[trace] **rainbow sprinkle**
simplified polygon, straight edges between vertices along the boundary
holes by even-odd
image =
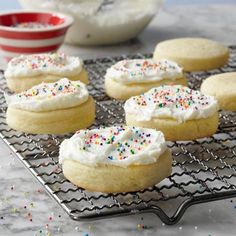
[[[19,99],[28,99],[32,97],[37,98],[38,96],[39,100],[41,95],[45,96],[45,95],[49,98],[54,97],[58,95],[67,94],[71,94],[76,92],[80,86],[79,84],[74,85],[71,81],[65,78],[58,81],[59,82],[51,83],[43,83],[30,89],[16,95]]]
[[[150,59],[143,60],[139,59],[134,59],[136,60],[124,60],[113,66],[116,71],[120,71],[125,73],[128,75],[129,79],[136,79],[145,78],[145,76],[149,75],[153,75],[153,73],[157,73],[161,75],[162,74],[168,71],[171,72],[181,71],[182,73],[182,68],[179,67],[176,63],[166,60],[154,61]]]
[[[21,68],[27,68],[33,70],[44,69],[50,67],[56,67],[60,68],[64,67],[68,63],[67,58],[67,56],[63,53],[49,53],[47,54],[35,54],[27,56],[22,56],[14,58],[10,61],[10,65],[13,66],[17,66]]]
[[[42,29],[47,28],[55,26],[54,25],[46,23],[32,22],[24,22],[22,23],[15,24],[10,26],[14,28],[30,29]]]
[[[123,160],[140,152],[144,150],[149,144],[153,142],[153,138],[151,133],[147,133],[147,132],[139,128],[133,127],[126,127],[120,126],[118,127],[114,127],[109,129],[109,133],[89,132],[89,130],[83,130],[77,131],[77,134],[82,134],[84,137],[84,144],[81,148],[81,150],[88,151],[96,146],[102,146],[106,145],[115,144],[113,149],[106,158],[110,161],[119,160]],[[121,140],[120,137],[126,132],[131,132],[131,133],[127,135],[127,138]],[[102,130],[101,128],[97,130]]]
[[[155,88],[144,94],[132,98],[136,103],[138,105],[143,107],[144,106],[148,106],[154,104],[155,104],[156,107],[160,109],[165,108],[174,107],[181,110],[187,110],[191,108],[198,111],[199,107],[203,107],[209,105],[209,98],[201,93],[200,91],[193,90],[189,88],[181,86],[164,86],[164,85],[158,88]]]

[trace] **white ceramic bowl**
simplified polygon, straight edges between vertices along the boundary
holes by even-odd
[[[73,44],[88,45],[103,45],[114,44],[126,41],[138,35],[149,23],[158,11],[164,0],[88,0],[42,0],[38,1],[26,0],[18,0],[25,9],[48,9],[72,15],[75,21],[72,27],[70,28],[66,37],[66,42]]]

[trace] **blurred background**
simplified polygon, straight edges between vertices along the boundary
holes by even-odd
[[[215,40],[223,43],[227,45],[235,44],[236,40],[235,34],[236,30],[236,19],[235,15],[236,7],[236,0],[142,0],[126,0],[113,1],[117,3],[113,8],[109,2],[114,2],[111,0],[43,0],[38,1],[28,0],[10,0],[1,2],[0,11],[5,11],[22,9],[22,3],[25,9],[31,8],[58,11],[71,15],[75,18],[75,22],[68,32],[65,41],[60,50],[70,55],[79,55],[84,59],[125,54],[146,53],[152,53],[157,43],[164,40],[181,37],[203,37]],[[104,8],[101,8],[99,12],[97,11],[99,2],[107,2]],[[81,9],[82,4],[85,10]],[[131,3],[130,8],[128,3]]]
[[[229,3],[235,3],[236,1],[234,0],[167,0],[166,3],[167,4],[191,4],[198,3],[196,4],[202,3],[200,4],[215,3],[224,3],[224,4],[228,2]],[[7,0],[1,2],[1,4],[0,9],[3,10],[15,9],[19,9],[21,8],[20,5],[17,0],[11,0],[5,1]]]

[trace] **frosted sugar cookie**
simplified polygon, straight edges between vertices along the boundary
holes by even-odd
[[[75,131],[79,129],[88,127],[92,124],[95,118],[95,106],[93,98],[89,95],[85,85],[79,81],[70,81],[67,79],[62,79],[54,83],[43,83],[23,92],[10,96],[6,94],[6,99],[8,106],[6,117],[7,124],[13,129],[29,133],[40,134],[61,134]]]
[[[131,127],[120,127],[112,127],[89,130],[81,130],[69,139],[63,141],[60,147],[59,161],[62,165],[63,173],[67,179],[76,185],[91,191],[104,192],[109,193],[138,191],[154,185],[170,175],[172,168],[172,162],[171,153],[167,146],[163,135],[161,132],[151,129]]]
[[[138,95],[145,92],[154,87],[159,86],[163,84],[174,84],[187,85],[187,82],[182,70],[176,63],[168,60],[162,60],[155,62],[151,59],[136,59],[132,60],[124,60],[117,63],[108,69],[105,76],[105,88],[107,95],[113,98],[126,100],[132,96]]]
[[[183,86],[174,85],[176,86],[162,86],[152,89],[143,95],[132,97],[128,100],[126,102],[124,106],[126,118],[126,124],[141,127],[154,128],[163,132],[165,136],[166,140],[190,140],[212,135],[216,132],[218,125],[218,102],[211,96],[204,96],[201,92],[193,90]]]
[[[225,73],[212,76],[209,77],[205,80],[203,82],[201,86],[201,90],[204,94],[214,96],[217,100],[219,103],[221,109],[227,110],[236,111],[236,72],[233,72],[229,73]]]
[[[62,53],[50,53],[46,54],[42,54],[24,55],[14,58],[8,63],[7,68],[5,72],[5,77],[7,81],[8,86],[12,91],[17,92],[21,92],[43,82],[55,82],[61,78],[65,77],[72,81],[79,80],[87,85],[88,81],[88,77],[87,73],[83,67],[83,62],[79,57],[67,56]]]
[[[209,70],[217,68],[224,66],[227,62],[229,57],[229,52],[228,48],[221,44],[217,42],[208,39],[200,38],[176,38],[178,39],[173,39],[162,42],[157,45],[154,52],[154,59],[159,60],[164,58],[175,61],[184,68],[185,71],[198,71]]]

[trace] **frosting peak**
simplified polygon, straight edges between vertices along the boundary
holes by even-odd
[[[141,121],[148,121],[154,118],[170,118],[178,120],[180,123],[188,120],[206,118],[211,116],[218,111],[218,104],[216,100],[211,96],[207,96],[198,91],[179,85],[173,86],[162,86],[154,88],[143,94],[138,96],[132,97],[126,101],[124,107],[126,114],[132,114],[137,115],[137,119]]]
[[[8,64],[5,74],[6,77],[24,77],[35,76],[43,74],[48,74],[68,76],[72,76],[77,74],[81,72],[83,63],[79,57],[67,56],[63,53],[49,53],[47,54],[41,54],[23,55],[13,58]]]
[[[95,166],[99,164],[106,164],[124,167],[131,165],[143,165],[156,162],[159,157],[167,148],[162,132],[151,129],[125,126],[119,126],[117,127],[102,128],[91,130],[81,130],[69,139],[63,141],[60,147],[59,160],[61,164],[65,159],[69,159],[77,161],[86,165]]]
[[[146,83],[151,82],[160,81],[164,79],[168,79],[175,80],[183,77],[183,69],[174,62],[169,60],[163,60],[155,61],[151,59],[135,59],[133,60],[123,60],[117,63],[108,69],[105,77],[108,79],[112,79],[119,83],[127,84],[138,83]]]
[[[87,101],[89,95],[86,86],[82,82],[78,81],[71,81],[65,78],[53,83],[42,83],[38,85],[33,87],[30,89],[20,93],[13,95],[5,95],[8,106],[11,107],[24,110],[40,112],[43,111],[48,111],[67,108],[77,106]]]

